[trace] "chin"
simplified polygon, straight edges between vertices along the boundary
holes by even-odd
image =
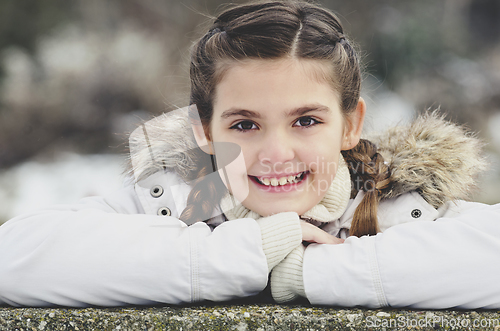
[[[271,206],[268,208],[259,208],[251,209],[260,215],[264,217],[265,217],[277,214],[284,212],[295,212],[299,215],[300,215],[306,212],[308,210],[303,210],[299,208],[291,208],[275,206]]]

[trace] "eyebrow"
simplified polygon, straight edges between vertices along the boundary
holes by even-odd
[[[294,117],[303,115],[310,112],[317,111],[324,112],[328,112],[331,110],[327,106],[316,104],[308,105],[297,108],[289,112],[286,112],[285,115],[287,117]],[[241,116],[249,118],[257,118],[259,119],[263,117],[257,112],[249,110],[243,109],[234,108],[230,108],[221,114],[221,118],[224,119],[234,116]]]
[[[307,113],[315,111],[324,112],[329,112],[330,108],[326,106],[318,104],[314,104],[312,105],[308,105],[301,107],[298,108],[291,111],[286,114],[289,117],[294,117],[303,115]]]
[[[250,110],[241,109],[231,108],[221,113],[221,118],[224,119],[234,116],[241,116],[251,118],[259,118],[259,120],[262,116],[258,113]]]

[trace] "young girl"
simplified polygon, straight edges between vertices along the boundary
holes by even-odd
[[[251,296],[265,290],[269,278],[272,295],[277,302],[287,302],[303,296],[314,304],[377,307],[390,306],[424,308],[500,308],[500,207],[464,202],[475,174],[485,166],[478,155],[479,143],[460,129],[435,114],[426,114],[409,127],[393,129],[372,141],[360,139],[366,107],[360,96],[361,78],[358,57],[335,15],[324,9],[304,1],[275,1],[244,4],[224,11],[192,49],[191,65],[191,106],[159,117],[141,126],[131,136],[131,184],[109,197],[88,198],[73,206],[58,206],[12,219],[0,227],[0,304],[35,306],[58,305],[68,306],[181,303],[205,300],[219,301]]]

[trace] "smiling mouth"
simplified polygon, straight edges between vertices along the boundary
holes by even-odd
[[[271,177],[265,177],[249,176],[253,179],[259,184],[266,186],[276,187],[277,186],[283,186],[287,185],[300,183],[307,175],[310,171],[305,171],[294,175],[292,175],[284,177],[276,178],[278,177],[269,178]]]

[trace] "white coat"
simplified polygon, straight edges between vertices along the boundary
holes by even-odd
[[[223,301],[255,295],[267,287],[268,269],[259,226],[254,219],[239,219],[222,223],[212,230],[208,223],[200,222],[188,226],[178,219],[191,188],[176,172],[166,170],[149,173],[136,182],[129,182],[124,189],[110,196],[86,198],[78,204],[54,207],[14,218],[0,227],[0,304],[19,306],[38,306],[57,305],[81,307],[90,305],[109,306],[165,303],[174,304],[195,302],[204,300]],[[491,206],[463,201],[447,202],[436,209],[414,190],[383,199],[379,207],[379,221],[383,232],[374,236],[350,237],[341,245],[308,245],[304,257],[303,276],[306,295],[310,303],[342,306],[436,308],[500,308],[500,205]],[[343,216],[338,221],[325,225],[325,230],[344,237],[356,207],[362,196],[361,192],[349,204]]]

